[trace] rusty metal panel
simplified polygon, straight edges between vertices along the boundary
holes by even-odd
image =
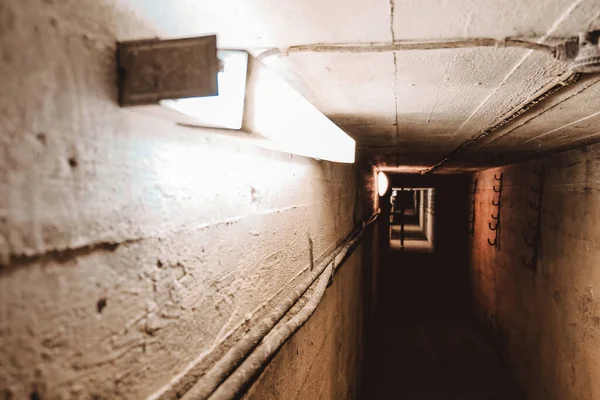
[[[219,69],[219,62],[217,56],[216,35],[202,37],[168,40],[151,39],[122,42],[118,43],[119,95],[119,103],[123,106],[156,104],[159,100],[218,95],[217,76]]]

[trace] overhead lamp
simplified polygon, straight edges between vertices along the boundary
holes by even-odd
[[[248,53],[244,51],[228,50],[217,50],[217,56],[221,64],[220,70],[217,76],[218,92],[217,96],[196,97],[176,99],[164,99],[159,102],[161,106],[177,111],[194,119],[200,126],[229,129],[242,129],[248,61]]]
[[[355,155],[355,141],[297,92],[281,77],[243,50],[216,50],[216,37],[168,40],[150,40],[119,43],[120,100],[121,106],[133,106],[190,127],[215,128],[210,131],[269,149],[335,162],[353,163]]]
[[[388,189],[389,183],[387,176],[384,172],[380,171],[378,173],[378,190],[379,196],[384,196],[386,193]]]

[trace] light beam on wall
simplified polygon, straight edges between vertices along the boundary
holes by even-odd
[[[216,40],[216,39],[197,38],[170,40],[149,40],[119,43],[120,104],[124,106],[136,106],[146,111],[172,120],[183,125],[200,128],[218,128],[211,131],[265,148],[334,162],[353,163],[355,158],[355,141],[317,109],[274,72],[242,50],[216,50]],[[185,86],[187,81],[195,87]]]

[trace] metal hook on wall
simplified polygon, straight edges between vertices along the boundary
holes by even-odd
[[[495,175],[494,174],[494,179],[499,182],[499,184],[498,189],[494,184],[493,187],[494,192],[499,193],[502,191],[503,173],[502,174],[501,172],[500,177],[498,177]]]
[[[497,207],[496,213],[491,213],[492,222],[488,223],[488,226],[490,230],[495,232],[495,236],[492,242],[488,237],[488,244],[497,248],[498,248],[499,242],[501,224],[500,218],[501,198],[503,186],[503,172],[501,172],[499,176],[494,173],[494,178],[496,182],[499,182],[498,186],[494,185],[492,187],[494,193],[498,193],[497,198],[492,198],[492,205]]]

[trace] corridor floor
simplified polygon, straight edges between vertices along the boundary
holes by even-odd
[[[367,400],[399,399],[404,400],[502,400],[521,399],[512,380],[491,348],[480,336],[476,327],[463,311],[465,307],[464,291],[457,282],[463,278],[447,262],[449,254],[393,251],[388,253],[380,270],[377,312],[371,347],[366,357],[365,381],[362,399]]]

